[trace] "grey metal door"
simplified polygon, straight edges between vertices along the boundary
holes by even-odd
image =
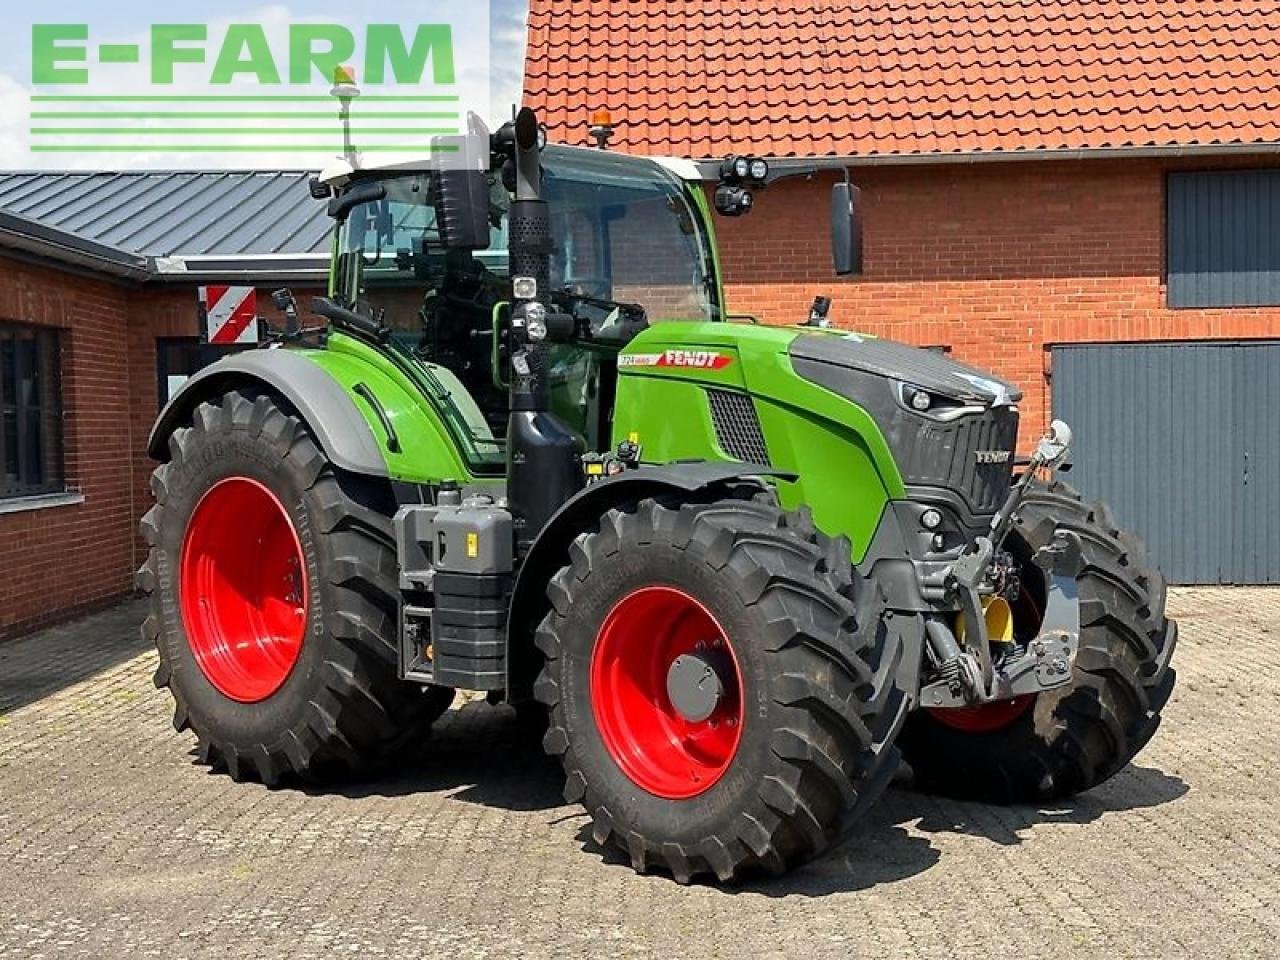
[[[1149,556],[1173,583],[1280,583],[1280,340],[1194,342],[1058,346],[1052,350],[1052,395],[1054,416],[1067,421],[1075,431],[1074,468],[1065,478],[1087,495],[1109,502],[1122,526],[1135,530],[1147,543]]]

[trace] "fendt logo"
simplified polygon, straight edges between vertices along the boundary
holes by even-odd
[[[980,465],[995,465],[1007,463],[1011,457],[1011,452],[1006,450],[998,450],[988,451],[980,450],[975,453],[977,463]]]
[[[718,351],[669,349],[662,353],[650,354],[624,354],[619,356],[618,363],[620,367],[634,367],[706,369],[719,370],[729,366],[733,361],[732,356]]]

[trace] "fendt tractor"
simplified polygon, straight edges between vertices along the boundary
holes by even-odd
[[[825,299],[792,327],[733,321],[727,311],[711,213],[743,214],[756,188],[787,172],[750,156],[727,160],[709,199],[698,165],[549,145],[528,108],[494,134],[475,126],[454,162],[372,167],[350,154],[312,183],[336,225],[330,287],[310,308],[324,323],[308,328],[287,289],[274,295],[284,319],[262,348],[228,356],[191,378],[162,411],[150,440],[155,504],[141,525],[152,549],[138,578],[152,605],[143,633],[159,647],[158,685],[173,693],[176,729],[195,731],[200,762],[270,786],[361,777],[409,760],[460,689],[514,706],[520,723],[544,725],[543,747],[563,764],[566,800],[586,807],[598,845],[617,845],[638,871],[662,869],[679,881],[781,872],[825,850],[868,810],[905,757],[919,789],[991,802],[1049,803],[1095,786],[1120,770],[1151,738],[1174,683],[1175,624],[1164,616],[1165,586],[1137,539],[1055,477],[1068,455],[1070,429],[1056,421],[1024,460],[1016,455],[1019,392],[1011,384],[936,353],[827,326]],[[848,179],[833,186],[832,241],[837,274],[860,268],[860,200]]]

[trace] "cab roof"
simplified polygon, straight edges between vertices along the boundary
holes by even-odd
[[[358,172],[409,172],[432,169],[430,162],[427,158],[404,161],[380,161],[376,159],[357,156],[355,164],[348,158],[336,158],[322,169],[319,176],[321,182],[333,185],[342,185]],[[638,167],[660,166],[681,179],[690,182],[700,182],[703,178],[696,163],[687,158],[643,157],[607,151],[609,158],[633,163]],[[586,158],[598,156],[603,152],[590,148],[551,144],[546,147],[547,155],[568,158],[576,155]]]

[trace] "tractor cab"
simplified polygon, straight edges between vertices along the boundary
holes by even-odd
[[[714,267],[713,239],[695,165],[660,162],[583,149],[550,146],[542,154],[542,195],[549,207],[551,232],[549,307],[572,326],[568,336],[551,348],[547,377],[552,411],[581,436],[589,449],[608,445],[619,351],[651,324],[667,321],[715,321],[723,318],[722,295]],[[450,174],[438,170],[360,169],[329,174],[338,196],[368,197],[340,211],[331,294],[335,302],[386,328],[388,348],[413,356],[440,385],[451,423],[477,472],[503,467],[509,407],[513,291],[509,252],[511,196],[500,169],[483,171],[487,244],[455,245],[441,228],[441,180]]]

